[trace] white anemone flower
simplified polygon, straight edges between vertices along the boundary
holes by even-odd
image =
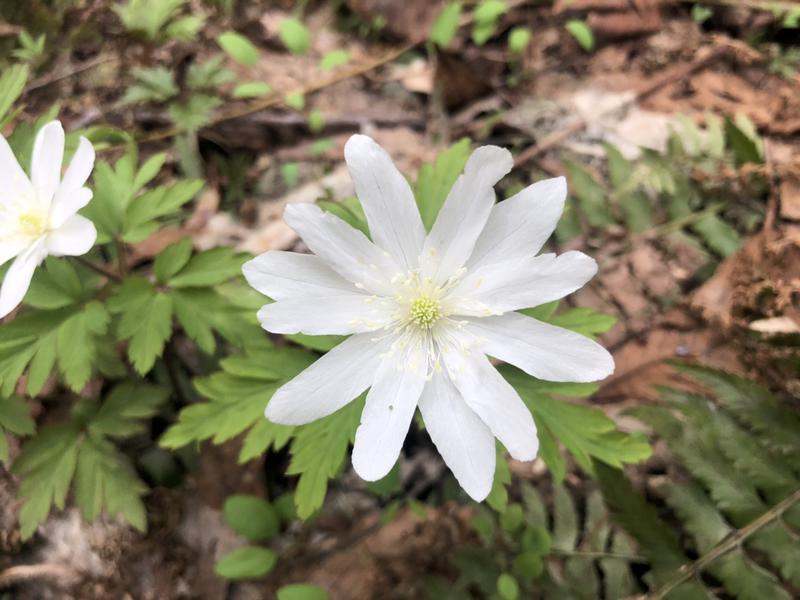
[[[62,179],[62,165],[65,143],[65,133],[59,121],[53,121],[42,127],[37,134],[33,148],[30,180],[18,162],[4,137],[0,136],[0,210],[0,266],[15,258],[6,274],[0,289],[0,318],[5,317],[21,303],[30,285],[34,271],[47,256],[79,256],[87,253],[95,243],[97,234],[92,222],[76,213],[92,199],[92,192],[84,186],[93,168],[95,156],[93,147],[87,139],[81,138],[77,149]]]
[[[495,437],[516,460],[530,461],[538,455],[538,438],[532,415],[516,391],[493,366],[488,356],[514,365],[536,378],[553,381],[586,382],[600,380],[614,371],[613,358],[602,346],[583,336],[515,312],[564,297],[584,285],[598,271],[595,260],[577,251],[536,256],[554,229],[565,205],[566,185],[564,177],[540,181],[496,205],[494,185],[513,168],[510,152],[494,145],[477,148],[449,194],[430,233],[426,233],[410,187],[385,151],[367,136],[354,135],[345,146],[345,157],[373,239],[312,204],[290,204],[284,217],[315,255],[270,251],[245,264],[244,273],[252,286],[276,301],[261,308],[258,318],[265,329],[275,333],[334,334],[351,336],[278,390],[266,408],[266,417],[277,424],[301,425],[334,413],[369,388],[352,455],[354,469],[365,481],[383,478],[396,462],[417,406],[433,442],[464,490],[474,499],[481,502],[491,491],[495,467]]]

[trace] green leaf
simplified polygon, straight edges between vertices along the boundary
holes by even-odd
[[[185,131],[196,132],[211,121],[210,112],[222,104],[222,100],[215,96],[200,94],[192,94],[186,102],[174,102],[169,105],[168,112],[170,118],[178,130]]]
[[[37,526],[47,518],[52,504],[61,509],[64,507],[71,480],[76,469],[80,434],[80,429],[71,423],[43,427],[36,436],[25,444],[12,469],[14,473],[21,477],[21,481],[18,494],[23,501],[19,514],[21,539],[26,540],[33,535]]]
[[[82,267],[78,270],[71,262],[60,258],[48,257],[45,263],[45,268],[36,270],[30,287],[25,297],[25,304],[37,308],[47,310],[53,310],[84,302],[94,295],[99,278],[95,274]]]
[[[295,494],[295,499],[298,515],[301,519],[307,519],[323,504],[327,490],[328,481],[337,475],[344,464],[349,445],[353,442],[363,407],[363,398],[350,403],[328,417],[298,428],[290,449],[292,457],[286,474],[300,476]]]
[[[244,355],[229,358],[220,363],[223,370],[207,377],[195,380],[195,388],[209,401],[190,405],[181,411],[178,422],[168,429],[160,441],[160,445],[169,448],[179,448],[194,442],[211,439],[218,444],[228,440],[251,427],[258,426],[264,418],[263,414],[269,400],[276,389],[310,365],[315,359],[314,355],[297,349],[280,349],[263,347],[252,348]],[[267,437],[267,444],[278,444],[290,434],[294,428],[275,426],[266,432],[251,433],[262,441]],[[258,441],[254,439],[249,443],[257,445]],[[254,451],[251,446],[247,453]]]
[[[124,217],[124,223],[122,234],[124,240],[131,243],[136,243],[145,239],[160,227],[159,219],[178,215],[181,208],[198,194],[203,186],[203,180],[182,180],[171,184],[158,187],[148,191],[132,200],[126,207]]]
[[[725,134],[737,165],[740,166],[748,163],[763,164],[763,154],[759,146],[758,139],[755,134],[754,128],[746,126],[742,121],[737,122],[727,117],[725,119]]]
[[[230,57],[241,64],[248,66],[253,66],[258,62],[259,56],[259,52],[255,45],[246,37],[234,31],[225,31],[217,37],[217,42]]]
[[[89,381],[98,350],[96,337],[105,334],[110,323],[110,317],[105,307],[98,302],[92,301],[84,306],[82,310],[69,318],[62,324],[58,331],[56,347],[59,369],[66,384],[74,391],[78,392],[82,390]]]
[[[461,2],[449,2],[441,11],[438,16],[432,27],[429,39],[443,50],[448,48],[458,31],[458,26],[462,8]]]
[[[426,228],[430,230],[453,185],[463,170],[471,150],[470,142],[467,138],[463,138],[448,149],[440,153],[435,162],[423,164],[420,169],[415,189],[416,201]]]
[[[0,128],[4,128],[8,121],[8,112],[23,92],[28,80],[29,74],[29,67],[26,65],[13,65],[3,69],[2,75],[0,75]]]
[[[593,32],[585,22],[580,20],[570,20],[565,24],[565,28],[575,39],[583,50],[590,53],[595,47],[595,40]]]
[[[594,339],[598,335],[612,329],[617,322],[617,318],[611,315],[598,312],[593,309],[585,307],[579,307],[554,315],[542,320],[554,325],[568,329]],[[527,311],[519,311],[525,313]]]
[[[507,488],[511,481],[511,476],[509,467],[504,453],[498,442],[497,447],[496,467],[492,489],[486,499],[487,504],[496,511],[502,512],[506,509],[508,502],[508,493]]]
[[[328,71],[344,65],[351,61],[351,56],[349,52],[345,50],[338,49],[329,52],[324,55],[320,62],[320,68],[325,71]]]
[[[277,561],[277,555],[272,550],[258,547],[243,547],[228,554],[218,561],[215,566],[215,574],[230,580],[242,580],[257,579],[263,577],[271,571]]]
[[[503,375],[516,390],[532,412],[538,425],[559,440],[572,454],[579,465],[591,474],[593,467],[593,458],[598,459],[610,465],[618,468],[627,463],[634,463],[648,458],[652,451],[647,441],[640,436],[627,434],[617,430],[615,424],[600,410],[590,407],[553,399],[548,392],[552,393],[554,384],[544,384],[511,366],[505,365],[499,369]],[[568,394],[570,389],[565,387],[563,393]],[[548,449],[548,453],[552,453],[552,449]]]
[[[287,18],[280,23],[279,30],[279,34],[282,41],[289,51],[295,54],[301,55],[306,53],[310,47],[311,41],[310,33],[300,20],[292,18]]]
[[[512,54],[522,54],[528,47],[532,38],[532,32],[528,27],[518,26],[513,28],[509,34],[508,41],[508,45],[509,49]]]
[[[713,16],[713,10],[701,4],[696,4],[692,6],[691,14],[693,19],[698,25],[703,23]]]
[[[291,92],[285,95],[284,100],[287,106],[296,110],[301,111],[305,106],[305,95],[301,92]]]
[[[118,335],[121,340],[129,340],[128,355],[135,369],[143,375],[150,371],[158,358],[162,355],[166,343],[172,332],[172,318],[173,310],[172,299],[169,295],[156,291],[149,282],[137,276],[133,276],[124,281],[117,289],[110,305],[112,311],[121,315],[118,327]]]
[[[517,600],[520,594],[519,585],[514,577],[507,573],[502,573],[497,580],[497,591],[500,597],[504,600]]]
[[[598,183],[587,169],[578,163],[570,161],[566,165],[570,182],[570,189],[577,200],[581,211],[590,225],[594,227],[603,227],[614,224],[614,220],[610,213],[604,188]]]
[[[320,587],[312,584],[292,584],[281,587],[277,592],[277,600],[329,600],[328,594]]]
[[[224,518],[234,531],[252,541],[261,541],[269,539],[278,533],[280,526],[279,517],[274,507],[266,501],[258,497],[246,495],[235,495],[227,498],[223,508]]]
[[[245,82],[240,84],[235,87],[232,93],[234,98],[248,98],[265,96],[273,90],[267,83],[258,81],[253,81],[251,82]]]
[[[160,283],[166,283],[186,266],[190,259],[192,254],[192,242],[191,238],[184,238],[179,241],[169,246],[156,257],[154,264],[154,272],[157,278]]]
[[[164,387],[128,381],[117,385],[108,395],[100,408],[93,417],[89,425],[89,429],[92,433],[113,438],[126,438],[145,432],[146,428],[144,421],[155,415],[167,399],[170,391]]]
[[[19,397],[12,396],[8,398],[0,398],[0,462],[7,463],[9,458],[8,447],[5,437],[5,433],[11,433],[19,435],[30,435],[34,433],[35,429],[35,423],[30,416],[27,403]]]
[[[192,257],[180,271],[168,280],[169,285],[174,288],[202,287],[215,285],[241,275],[241,269],[248,256],[237,252],[233,249],[228,247],[219,247],[198,254]]]
[[[319,109],[315,109],[311,111],[308,117],[308,126],[312,133],[318,133],[324,128],[325,124],[325,116]]]
[[[472,39],[478,45],[482,45],[488,41],[494,34],[497,28],[500,18],[507,12],[508,7],[505,1],[501,0],[482,0],[473,11],[473,23]]]
[[[652,209],[648,198],[638,187],[633,164],[625,158],[617,148],[610,144],[604,144],[608,162],[609,176],[614,189],[617,203],[623,211],[626,224],[630,231],[639,232],[645,231],[653,226]]]

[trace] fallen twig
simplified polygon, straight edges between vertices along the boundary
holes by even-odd
[[[116,56],[101,56],[84,62],[68,70],[62,72],[50,74],[36,79],[26,86],[25,93],[27,93],[47,86],[53,83],[67,79],[104,64],[120,61],[120,57]]]
[[[34,565],[21,565],[10,567],[0,573],[0,589],[28,580],[43,578],[48,579],[71,580],[75,578],[76,574],[65,566],[57,564],[36,564]]]
[[[745,527],[734,532],[728,536],[715,547],[695,561],[682,566],[675,572],[675,576],[663,586],[648,594],[639,596],[639,600],[661,600],[683,583],[696,576],[714,561],[741,544],[760,529],[777,519],[785,512],[800,501],[800,488],[792,494],[774,506]]]

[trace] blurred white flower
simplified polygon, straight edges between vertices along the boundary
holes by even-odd
[[[277,391],[269,403],[265,415],[275,423],[301,425],[332,414],[370,387],[351,458],[355,469],[366,481],[385,477],[397,459],[417,406],[432,440],[465,491],[476,500],[483,500],[491,490],[495,466],[495,436],[517,460],[534,460],[539,448],[534,418],[512,386],[495,370],[487,355],[514,365],[535,377],[552,381],[588,382],[602,379],[614,371],[613,359],[603,347],[582,335],[538,321],[514,311],[559,299],[583,286],[598,270],[594,260],[579,252],[535,256],[553,231],[564,208],[566,185],[564,177],[542,181],[495,205],[494,186],[514,165],[509,151],[491,145],[475,150],[448,196],[430,233],[426,232],[409,185],[383,149],[367,136],[355,135],[347,143],[344,155],[369,224],[372,241],[343,221],[311,204],[289,204],[284,217],[316,255],[269,251],[246,264],[243,272],[252,286],[277,302],[263,306],[258,317],[266,330],[277,333],[353,335]]]
[[[34,142],[30,180],[19,164],[5,138],[0,136],[0,243],[0,266],[15,258],[7,272],[0,289],[0,318],[4,317],[20,304],[28,289],[35,269],[48,256],[78,256],[87,253],[95,243],[97,232],[92,222],[76,213],[92,199],[92,191],[83,186],[92,172],[95,156],[93,147],[87,139],[81,138],[74,156],[62,178],[61,173],[65,142],[65,133],[59,121],[53,121],[40,129]]]

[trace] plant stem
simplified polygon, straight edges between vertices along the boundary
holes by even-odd
[[[679,568],[671,580],[656,590],[639,598],[642,600],[661,600],[683,583],[696,576],[715,560],[738,546],[759,530],[776,519],[780,518],[783,513],[800,501],[800,488],[792,494],[774,506],[745,527],[732,533],[707,553],[692,563],[688,563]]]
[[[82,265],[107,278],[116,281],[121,281],[122,277],[113,271],[101,265],[96,264],[81,256],[73,257],[75,261]]]
[[[564,549],[551,548],[550,553],[552,555],[598,559],[606,559],[604,558],[624,560],[634,562],[646,562],[646,558],[642,556],[633,554],[596,551],[566,550]]]

